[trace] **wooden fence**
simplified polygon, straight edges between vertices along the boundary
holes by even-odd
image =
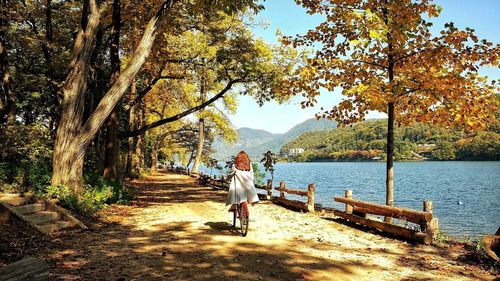
[[[218,178],[214,175],[215,176],[211,177],[207,175],[201,175],[200,179],[203,184],[206,184],[211,186],[217,189],[226,190],[230,189],[229,188],[229,184],[226,180],[222,175]],[[257,184],[255,185],[256,189],[265,190],[266,192],[267,193],[263,194],[258,193],[259,199],[262,200],[271,200],[272,196],[272,180],[268,179],[266,185],[259,185]]]
[[[352,199],[352,190],[345,190],[345,197],[334,197],[334,201],[338,202],[345,203],[345,211],[332,209],[335,215],[355,223],[380,230],[409,240],[427,244],[432,243],[434,235],[438,232],[438,219],[433,217],[432,210],[432,201],[423,201],[423,211],[418,211],[410,209],[400,208],[383,205]],[[372,220],[366,217],[367,214],[377,215],[394,218],[408,222],[414,223],[419,226],[414,229],[379,221]]]
[[[291,189],[287,188],[284,181],[281,181],[279,187],[274,188],[281,193],[279,197],[274,197],[272,200],[283,205],[293,207],[302,210],[310,212],[315,212],[314,206],[314,202],[315,184],[313,183],[309,184],[307,192],[306,190]],[[307,196],[307,202],[303,202],[295,200],[285,199],[285,193],[297,195],[302,196]]]

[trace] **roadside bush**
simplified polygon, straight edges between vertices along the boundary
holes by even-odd
[[[125,204],[132,200],[135,194],[133,188],[109,180],[100,175],[93,173],[87,173],[85,177],[86,190],[93,190],[97,193],[96,196],[100,197],[99,193],[104,193],[109,195],[105,201],[106,204],[110,204],[114,203]]]
[[[84,173],[85,192],[77,199],[68,188],[63,186],[51,186],[52,168],[51,161],[53,141],[48,130],[40,124],[28,125],[19,125],[9,128],[0,126],[0,160],[0,192],[19,192],[24,193],[29,191],[43,197],[59,199],[61,205],[77,213],[87,216],[92,215],[109,204],[116,203],[124,204],[130,201],[134,196],[134,189],[108,181],[88,168]]]
[[[57,198],[62,206],[69,209],[74,212],[87,217],[93,216],[100,210],[105,208],[110,204],[116,203],[123,204],[128,203],[135,195],[133,187],[124,186],[114,183],[112,183],[101,176],[93,175],[87,177],[87,182],[91,182],[91,184],[85,184],[85,191],[77,198],[67,186],[48,186],[45,191],[45,197],[54,199]]]

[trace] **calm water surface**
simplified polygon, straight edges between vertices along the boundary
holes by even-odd
[[[423,200],[433,200],[434,213],[439,219],[439,227],[447,234],[457,237],[482,235],[494,233],[500,225],[500,162],[399,162],[395,163],[395,202],[396,206],[422,210]],[[316,187],[315,201],[325,206],[343,209],[345,205],[333,201],[333,196],[344,196],[344,189],[353,189],[353,198],[368,201],[385,204],[385,162],[341,162],[325,163],[277,163],[275,169],[275,187],[281,181],[285,181],[288,188],[307,189],[308,183],[315,183]]]

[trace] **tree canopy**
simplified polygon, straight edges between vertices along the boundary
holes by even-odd
[[[497,81],[479,75],[478,70],[484,66],[499,67],[500,46],[483,39],[479,40],[472,29],[459,30],[453,23],[447,23],[439,34],[432,34],[430,30],[432,23],[426,19],[439,16],[441,8],[429,0],[403,0],[389,1],[367,0],[342,1],[338,0],[295,0],[311,14],[323,15],[324,21],[304,35],[282,38],[285,45],[312,47],[316,49],[303,66],[297,69],[294,78],[289,80],[285,88],[285,95],[302,95],[305,99],[301,106],[307,107],[315,104],[322,88],[328,91],[340,90],[343,98],[339,104],[323,110],[316,116],[335,119],[341,126],[362,121],[370,110],[388,113],[387,140],[387,171],[386,184],[388,205],[393,205],[394,176],[393,171],[394,147],[394,123],[407,124],[416,121],[426,123],[430,122],[447,126],[456,125],[471,129],[484,128],[495,121],[496,95],[498,91]]]

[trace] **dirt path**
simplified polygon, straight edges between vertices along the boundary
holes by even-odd
[[[53,279],[78,280],[315,280],[448,280],[495,279],[492,275],[483,274],[453,260],[444,252],[429,246],[413,246],[400,241],[364,232],[315,215],[298,213],[270,204],[259,204],[250,208],[252,220],[247,238],[239,236],[229,224],[232,218],[224,205],[225,193],[196,185],[193,179],[183,175],[159,174],[148,179],[133,182],[139,189],[138,197],[132,206],[118,206],[108,209],[104,216],[110,224],[92,231],[52,238],[50,249],[43,249],[41,255],[50,261],[52,267],[51,271]]]

